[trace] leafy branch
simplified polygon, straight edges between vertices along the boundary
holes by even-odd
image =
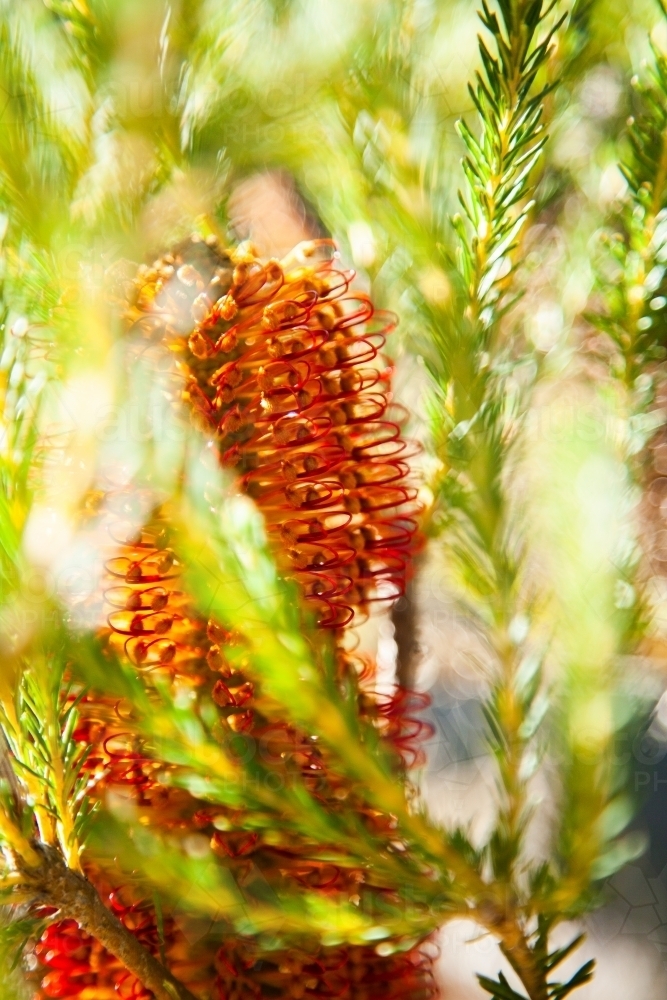
[[[664,359],[667,349],[667,281],[665,277],[667,257],[667,57],[652,42],[653,62],[643,81],[638,78],[634,80],[638,108],[629,125],[630,156],[620,165],[628,186],[628,195],[615,231],[603,234],[609,257],[599,260],[598,288],[602,298],[601,308],[588,314],[587,319],[610,336],[618,351],[611,369],[631,393],[631,405],[636,412],[645,411],[654,399],[656,384],[656,363]],[[635,447],[637,451],[647,439],[641,432]],[[650,435],[652,428],[649,420],[645,430]],[[667,18],[667,9],[661,4],[663,12]]]
[[[503,1],[497,14],[484,4],[480,16],[493,41],[493,51],[480,39],[481,70],[470,92],[478,114],[479,135],[463,122],[458,127],[467,152],[463,164],[465,184],[459,198],[464,213],[453,220],[458,246],[450,300],[436,307],[421,303],[434,338],[425,348],[425,359],[435,390],[432,406],[433,443],[443,467],[435,479],[433,525],[458,576],[457,585],[489,647],[493,681],[485,712],[500,781],[501,795],[496,825],[483,851],[494,887],[503,887],[506,903],[505,917],[496,931],[503,952],[532,1000],[564,996],[591,977],[589,962],[565,985],[551,980],[559,953],[548,950],[549,935],[563,914],[558,912],[559,861],[533,868],[525,857],[527,832],[531,818],[527,783],[541,762],[540,735],[553,693],[546,694],[542,668],[546,649],[536,627],[537,611],[545,596],[528,571],[529,540],[520,527],[521,508],[511,487],[511,477],[518,467],[517,446],[522,439],[521,413],[527,406],[526,380],[535,376],[521,374],[527,356],[513,357],[512,309],[518,299],[514,280],[519,241],[532,207],[535,168],[544,148],[544,101],[556,83],[543,82],[553,40],[566,18],[551,19],[555,4]],[[482,985],[496,998],[515,1000],[519,996],[502,975],[497,981],[483,980]],[[611,790],[607,776],[596,774],[596,787],[605,803]]]
[[[75,871],[81,871],[81,852],[85,829],[93,808],[86,794],[89,782],[84,766],[92,749],[77,742],[73,735],[79,719],[78,706],[81,696],[75,696],[70,682],[64,680],[64,660],[56,653],[31,657],[31,666],[24,666],[14,705],[2,705],[0,722],[13,756],[19,780],[24,784],[32,800],[41,841],[47,845],[59,847],[69,867]]]
[[[74,739],[80,697],[74,697],[70,682],[63,682],[62,642],[58,651],[31,657],[31,666],[22,673],[14,704],[4,702],[0,711],[0,723],[12,753],[11,762],[22,794],[18,802],[6,788],[0,810],[0,839],[4,861],[0,882],[3,903],[12,907],[27,905],[26,936],[31,936],[39,922],[39,910],[44,907],[55,909],[60,919],[72,919],[126,966],[160,1000],[194,1000],[193,996],[147,949],[103,903],[99,893],[83,874],[81,855],[95,807],[88,799],[89,779],[83,767],[91,750]]]
[[[511,300],[501,305],[502,292],[509,284],[513,269],[511,255],[532,206],[525,198],[531,187],[531,174],[545,144],[542,121],[544,100],[552,85],[533,91],[536,78],[546,63],[554,36],[565,20],[565,14],[547,31],[535,38],[555,5],[536,0],[520,3],[505,0],[500,5],[501,20],[483,3],[481,22],[493,36],[498,55],[491,55],[484,41],[480,38],[480,52],[483,68],[470,92],[481,126],[481,135],[477,140],[463,120],[457,124],[467,152],[463,167],[467,182],[467,193],[459,195],[464,213],[472,229],[472,237],[460,217],[455,218],[454,224],[460,239],[459,268],[466,285],[468,319],[479,328],[482,349],[487,349],[498,321],[511,305]]]

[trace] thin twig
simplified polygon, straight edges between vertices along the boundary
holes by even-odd
[[[155,1000],[198,1000],[195,996],[160,963],[103,903],[97,891],[84,875],[69,869],[56,849],[41,844],[34,845],[43,862],[36,868],[28,867],[18,859],[15,865],[25,880],[24,888],[32,894],[36,903],[57,908],[63,918],[72,919],[86,932],[95,938],[134,975],[155,996]]]
[[[418,620],[418,610],[416,596],[416,581],[414,577],[407,584],[405,593],[393,606],[391,612],[391,618],[394,628],[394,638],[397,646],[396,669],[396,680],[399,686],[409,689],[414,688],[421,647],[417,638]]]

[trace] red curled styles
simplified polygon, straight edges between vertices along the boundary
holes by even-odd
[[[197,421],[215,434],[222,464],[237,469],[243,488],[258,504],[291,574],[297,578],[322,627],[341,628],[375,602],[392,600],[404,593],[409,558],[416,534],[416,489],[409,483],[408,450],[400,432],[401,415],[391,402],[389,383],[391,371],[380,354],[394,318],[375,310],[367,295],[350,289],[352,273],[338,270],[330,259],[303,266],[307,257],[333,247],[327,240],[303,245],[294,252],[302,258],[264,264],[251,254],[237,255],[218,249],[217,240],[194,237],[148,267],[140,268],[136,283],[136,302],[128,311],[129,333],[161,341],[173,351],[186,384],[184,395]]]

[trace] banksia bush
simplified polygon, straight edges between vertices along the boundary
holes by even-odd
[[[605,1],[496,0],[477,11],[410,2],[186,3],[27,0],[0,4],[0,85],[7,98],[0,135],[0,622],[0,906],[0,964],[10,1000],[332,1000],[424,1000],[469,995],[443,924],[461,919],[498,945],[470,987],[499,1000],[561,1000],[594,982],[596,948],[585,941],[588,913],[605,902],[605,881],[642,856],[633,756],[643,737],[662,738],[662,540],[655,512],[663,502],[664,125],[667,106],[663,22],[642,24],[627,47],[612,35]],[[473,817],[461,816],[434,763],[455,738],[448,721],[458,673],[479,717],[491,783],[478,780]],[[643,28],[648,62],[627,89]],[[623,13],[637,19],[634,0],[622,0]]]

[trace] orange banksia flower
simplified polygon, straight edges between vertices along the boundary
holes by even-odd
[[[401,414],[392,405],[389,384],[391,369],[380,353],[393,318],[375,312],[367,296],[349,290],[352,277],[318,255],[331,247],[326,241],[309,246],[292,261],[261,263],[254,255],[223,252],[215,241],[193,238],[138,273],[126,318],[130,337],[169,351],[174,367],[166,374],[176,404],[183,397],[197,423],[214,436],[221,463],[236,471],[241,488],[258,503],[283,570],[296,578],[321,627],[333,630],[340,670],[357,684],[359,709],[395,750],[398,769],[415,764],[424,724],[408,712],[422,707],[418,696],[405,691],[384,698],[373,693],[373,662],[345,651],[345,626],[403,593],[416,538],[418,506],[408,467],[409,450],[400,433]],[[202,619],[182,587],[180,561],[171,546],[168,511],[151,492],[117,488],[91,497],[91,508],[106,532],[102,591],[98,598],[106,647],[150,681],[156,674],[193,693],[193,712],[204,699],[215,704],[224,728],[260,739],[271,767],[285,779],[296,764],[310,793],[328,809],[355,808],[374,835],[390,842],[395,836],[393,818],[366,807],[362,795],[329,767],[325,750],[308,735],[278,721],[263,700],[261,687],[245,659],[226,655],[241,639],[221,623]],[[132,727],[132,707],[90,694],[82,703],[78,739],[95,749],[87,761],[96,796],[117,792],[131,796],[145,823],[175,836],[204,835],[241,885],[256,867],[292,891],[302,888],[347,900],[373,878],[344,859],[328,864],[309,857],[312,848],[297,837],[279,837],[248,821],[247,811],[202,802],[164,778],[169,768],[147,749]],[[181,932],[167,912],[161,942],[169,966],[197,995],[225,1000],[278,997],[421,1000],[436,996],[430,953],[421,947],[381,957],[372,946],[294,947],[263,954],[252,941],[232,935],[200,946],[197,969],[189,966]],[[38,996],[91,998],[114,995],[146,1000],[150,994],[70,921],[51,925],[36,950],[44,975]],[[111,907],[125,906],[121,918],[154,952],[159,943],[154,908],[108,887],[109,874],[89,873]]]
[[[353,274],[339,270],[333,260],[317,258],[333,246],[326,240],[301,246],[290,261],[263,263],[249,253],[231,256],[210,239],[206,243],[194,237],[137,274],[135,305],[128,311],[129,333],[152,341],[159,340],[172,351],[184,383],[184,397],[197,420],[215,435],[221,463],[238,471],[242,488],[257,502],[282,557],[324,627],[341,628],[373,604],[402,596],[417,529],[416,489],[409,480],[409,450],[399,431],[403,415],[392,403],[389,382],[392,369],[380,353],[395,319],[375,310],[367,295],[350,289]]]

